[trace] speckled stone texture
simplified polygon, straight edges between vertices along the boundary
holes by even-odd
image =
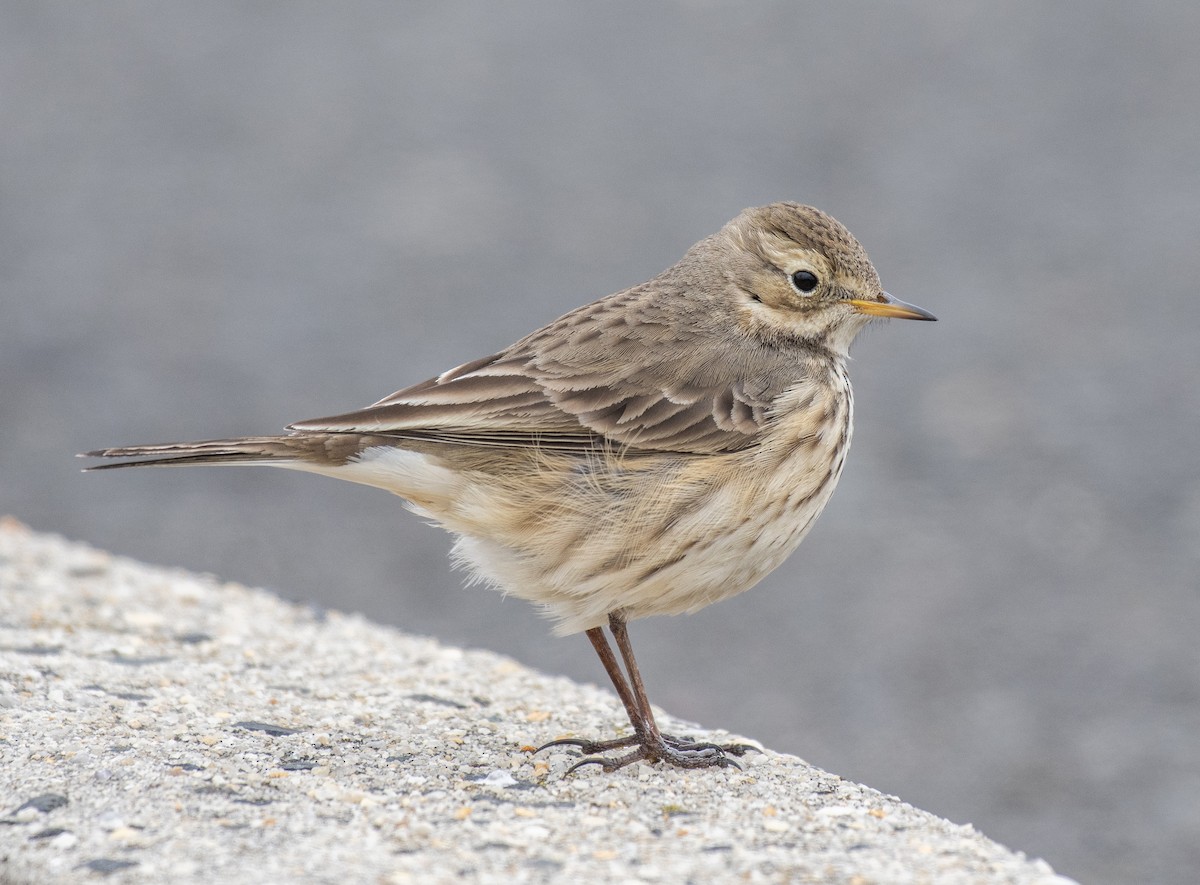
[[[1067,883],[1042,861],[1026,859],[980,834],[770,750],[747,758],[744,770],[677,771],[641,764],[608,776],[592,768],[564,777],[576,755],[568,750],[533,755],[532,747],[565,734],[604,735],[625,724],[612,693],[531,671],[495,654],[450,648],[338,613],[297,607],[268,594],[200,575],[154,568],[29,530],[11,518],[0,523],[0,852],[0,878],[5,882],[506,882],[875,882]],[[732,736],[662,717],[669,730],[721,741]]]

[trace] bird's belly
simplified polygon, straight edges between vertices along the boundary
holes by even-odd
[[[454,555],[477,575],[517,597],[541,604],[558,623],[556,633],[570,633],[603,624],[611,611],[622,610],[628,618],[689,612],[746,590],[779,565],[796,548],[826,504],[840,474],[841,462],[830,440],[830,452],[807,450],[763,464],[746,455],[686,457],[671,465],[645,465],[619,473],[610,469],[583,485],[556,489],[532,512],[500,532],[495,521],[460,533]]]
[[[622,610],[629,618],[689,612],[746,590],[778,566],[798,546],[829,499],[840,473],[848,438],[847,430],[803,445],[780,444],[728,455],[547,460],[508,471],[478,471],[432,457],[391,447],[368,451],[360,461],[335,472],[341,478],[386,488],[408,499],[414,510],[437,521],[457,536],[454,561],[504,592],[541,605],[557,622],[556,633],[569,633],[604,624],[610,612]]]
[[[798,547],[826,505],[839,477],[840,470],[815,478],[807,468],[795,476],[775,475],[765,488],[754,482],[751,489],[732,489],[731,494],[718,496],[702,533],[695,525],[684,529],[667,548],[687,547],[683,558],[662,557],[662,562],[640,574],[634,604],[628,606],[630,617],[691,612],[749,589],[781,564]]]

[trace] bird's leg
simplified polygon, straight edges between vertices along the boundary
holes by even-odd
[[[707,742],[697,742],[687,738],[676,737],[659,731],[634,654],[625,618],[615,613],[609,615],[610,627],[628,671],[635,702],[638,708],[644,732],[652,742],[660,743],[671,750],[687,754],[715,754],[717,759],[710,761],[699,761],[692,759],[682,761],[672,758],[669,753],[661,757],[664,761],[684,767],[699,767],[737,765],[731,760],[723,758],[723,754],[742,756],[749,751],[759,751],[756,747],[746,744],[729,744],[723,745]]]
[[[630,717],[635,729],[645,740],[661,742],[662,736],[657,726],[643,681],[632,648],[625,618],[613,612],[609,617],[609,625],[629,675],[633,696],[633,705],[634,709],[630,710]]]
[[[598,627],[587,630],[587,636],[592,643],[606,670],[615,689],[636,729],[637,723],[637,708],[634,697],[602,629]]]
[[[638,725],[640,716],[628,683],[601,627],[587,629],[586,634],[593,645],[635,729],[635,735],[604,741],[593,741],[577,738],[564,738],[555,740],[541,746],[536,752],[555,746],[567,745],[576,746],[586,755],[604,752],[641,743],[641,730]]]
[[[632,648],[625,617],[613,612],[609,617],[609,626],[622,657],[628,677],[623,673],[600,627],[586,631],[603,664],[626,710],[635,732],[632,736],[605,741],[591,741],[569,738],[551,742],[538,749],[559,745],[577,745],[587,757],[568,769],[568,773],[584,765],[599,764],[605,772],[611,772],[637,761],[662,762],[683,768],[720,767],[740,767],[729,755],[740,756],[755,747],[741,744],[720,745],[706,742],[698,742],[663,734],[659,731]],[[592,755],[626,747],[635,747],[632,751],[622,756],[610,759]]]

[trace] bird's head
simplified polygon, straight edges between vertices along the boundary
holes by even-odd
[[[783,202],[744,210],[712,239],[712,245],[728,253],[721,264],[726,270],[725,290],[734,301],[740,323],[750,332],[768,340],[801,340],[844,354],[858,331],[875,317],[934,320],[932,313],[894,298],[882,289],[879,276],[860,243],[843,225],[821,210],[797,203]]]

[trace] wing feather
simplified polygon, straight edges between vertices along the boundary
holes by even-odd
[[[671,324],[655,306],[653,282],[574,311],[501,352],[463,365],[399,391],[360,411],[293,424],[294,431],[371,433],[475,445],[533,446],[565,450],[610,446],[635,451],[710,453],[733,451],[753,445],[771,416],[772,402],[804,374],[796,354],[761,346],[748,358],[749,341],[730,342],[727,330],[698,331],[695,322]]]

